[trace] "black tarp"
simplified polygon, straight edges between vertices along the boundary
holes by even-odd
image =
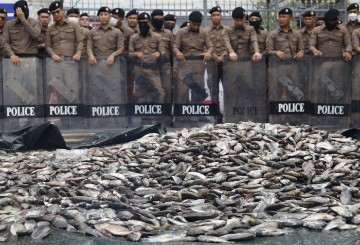
[[[166,133],[166,129],[160,124],[142,126],[137,128],[128,130],[124,132],[100,133],[79,143],[67,145],[58,127],[48,122],[42,124],[28,127],[14,131],[0,134],[0,149],[8,152],[23,151],[36,150],[41,149],[45,150],[64,149],[75,149],[97,147],[124,143],[132,141],[142,137],[147,134],[152,133],[157,133],[161,134]]]

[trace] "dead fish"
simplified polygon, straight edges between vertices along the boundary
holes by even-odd
[[[187,240],[185,239],[187,232],[185,231],[176,231],[174,232],[167,232],[163,234],[152,236],[148,238],[141,238],[141,241],[144,242],[181,242]]]
[[[256,233],[254,232],[241,232],[243,233],[227,234],[222,236],[219,238],[224,239],[230,241],[237,241],[252,240],[256,238]]]
[[[115,236],[127,236],[133,232],[131,231],[125,227],[116,224],[108,223],[101,223],[95,225],[95,229],[101,232],[101,233],[114,235]]]
[[[339,215],[344,217],[347,218],[352,218],[353,215],[352,214],[347,206],[334,206],[336,207],[331,207],[331,211],[332,210]]]
[[[229,241],[228,240],[213,236],[203,235],[201,235],[197,237],[197,241],[202,242],[219,243],[229,243]]]
[[[47,236],[51,233],[51,228],[48,226],[38,226],[33,232],[31,235],[31,238],[36,240],[40,240]]]

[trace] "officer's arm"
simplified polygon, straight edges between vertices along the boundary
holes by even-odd
[[[347,29],[345,28],[343,28],[344,33],[343,38],[343,42],[345,45],[344,44],[345,48],[345,52],[347,52],[351,53],[352,49],[353,49],[350,37],[350,35]]]
[[[119,30],[117,33],[116,38],[117,36],[117,50],[111,54],[114,55],[112,56],[116,57],[122,54],[123,54],[124,50],[124,38],[122,32]]]
[[[205,32],[205,40],[206,50],[207,48],[206,54],[210,55],[211,56],[214,50],[214,46],[213,43],[210,38],[209,33]]]
[[[10,56],[14,56],[15,54],[11,48],[10,43],[10,35],[9,26],[7,22],[4,27],[4,30],[2,36],[2,40],[3,46],[9,55]]]
[[[305,50],[304,42],[302,36],[300,32],[299,31],[297,36],[298,36],[297,50],[299,50],[296,52],[300,53],[299,52],[304,54]]]
[[[275,38],[274,33],[276,32],[270,32],[266,40],[266,49],[268,54],[271,55],[276,55],[275,44]]]
[[[134,41],[135,43],[135,36],[131,36],[130,38],[129,45],[129,57],[134,59],[138,57],[137,56],[135,50]]]
[[[225,45],[225,46],[227,50],[227,54],[235,53],[230,42],[230,39],[229,34],[227,29],[224,29],[223,32],[223,38]],[[224,55],[226,55],[225,53],[224,51]]]
[[[254,27],[250,26],[248,27],[251,27],[250,31],[251,37],[250,35],[251,39],[251,45],[253,48],[255,53],[260,53],[259,48],[257,37],[256,31],[255,31]]]
[[[176,56],[182,52],[180,51],[181,45],[181,35],[182,31],[181,29],[176,33],[174,42],[173,47],[173,51]]]
[[[352,40],[353,48],[355,52],[360,53],[360,48],[359,33],[360,33],[359,31],[360,29],[356,29],[355,31],[354,29],[352,36]]]
[[[316,47],[317,45],[317,37],[318,31],[316,28],[311,34],[311,36],[309,42],[309,50],[315,55],[318,51]]]
[[[38,39],[38,36],[39,38],[41,32],[41,28],[38,22],[38,21],[30,19],[26,19],[21,23],[23,24],[25,29],[30,35],[32,39]]]
[[[158,39],[158,43],[157,52],[159,52],[161,56],[165,56],[166,52],[165,50],[165,46],[163,41],[160,35],[159,35],[157,39]]]
[[[83,48],[83,41],[82,34],[80,30],[80,26],[76,24],[74,24],[75,31],[76,45],[76,55],[80,55],[81,57],[81,52]]]
[[[88,34],[87,39],[87,54],[90,59],[93,55],[94,57],[93,49],[94,51],[93,35],[93,34],[94,33],[92,29]]]
[[[51,26],[47,31],[46,34],[46,38],[45,47],[47,52],[51,57],[55,55],[56,55],[56,54],[51,47],[52,47],[52,39],[50,34],[52,30]]]

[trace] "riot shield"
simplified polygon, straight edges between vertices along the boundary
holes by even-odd
[[[2,65],[2,59],[0,59],[0,90],[0,132],[4,132],[4,119],[3,121],[4,115],[3,98],[3,82]]]
[[[351,109],[351,86],[349,83],[350,75],[349,71],[350,67],[350,63],[344,61],[342,57],[332,57],[316,58],[312,58],[311,87],[311,125],[316,126],[332,128],[344,128],[349,126]]]
[[[269,83],[269,122],[274,123],[295,125],[304,124],[308,124],[309,122],[310,99],[308,81],[309,77],[306,68],[306,61],[304,60],[299,61],[295,60],[290,60],[282,61],[275,57],[269,57],[269,77],[268,75]]]
[[[172,86],[171,67],[170,63],[164,64],[160,59],[156,62],[150,57],[145,57],[146,63],[135,59],[132,63],[133,67],[132,71],[133,77],[131,81],[132,89],[132,97],[127,106],[127,113],[129,116],[129,127],[134,127],[158,123],[161,123],[167,126],[171,125],[171,92]]]
[[[352,80],[351,105],[352,108],[351,113],[351,127],[355,127],[359,128],[360,126],[360,55],[355,55],[357,56],[353,56],[352,63],[352,73],[351,82]]]
[[[44,111],[46,120],[50,121],[61,129],[84,129],[84,113],[83,104],[84,96],[83,83],[79,78],[79,63],[72,60],[72,57],[63,57],[62,62],[56,62],[51,58],[46,58],[46,72],[44,86],[44,98],[45,102],[44,105],[45,109]]]
[[[39,59],[34,57],[28,58],[21,58],[21,62],[20,65],[14,65],[10,59],[2,59],[3,67],[2,71],[3,79],[4,121],[4,131],[10,131],[29,126],[38,124],[43,122],[43,92],[42,69]]]
[[[224,98],[224,122],[229,122],[236,123],[243,121],[266,122],[266,64],[265,59],[257,63],[253,63],[250,58],[241,58],[236,62],[232,62],[227,59],[224,65],[224,80],[223,84]]]
[[[175,80],[174,87],[174,127],[198,127],[208,123],[215,123],[219,116],[218,91],[218,82],[215,89],[213,82],[206,82],[210,79],[211,80],[212,69],[214,66],[212,62],[208,62],[205,64],[202,56],[196,57],[185,57],[185,61],[178,61],[174,62],[174,67],[177,76]]]
[[[126,60],[122,57],[117,57],[114,62],[114,64],[110,66],[106,64],[107,57],[96,57],[97,64],[93,65],[88,64],[89,78],[88,83],[84,86],[87,94],[85,104],[85,114],[86,118],[85,123],[87,128],[96,129],[108,129],[123,128],[127,127],[128,121],[126,113]]]

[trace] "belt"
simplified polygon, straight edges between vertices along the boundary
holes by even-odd
[[[31,57],[37,57],[38,54],[16,54],[16,56],[24,58]]]
[[[73,57],[69,56],[61,56],[61,59],[64,61],[73,61]]]
[[[196,56],[185,56],[185,60],[203,60],[204,59],[204,55],[200,55]]]
[[[159,64],[157,63],[141,63],[137,62],[133,64],[144,69],[157,69],[159,68]]]

